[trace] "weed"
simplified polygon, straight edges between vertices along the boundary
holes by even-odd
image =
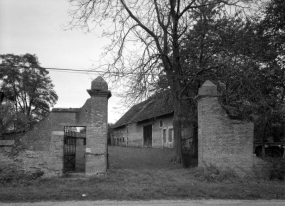
[[[215,166],[211,165],[204,168],[196,168],[192,170],[193,172],[194,177],[198,178],[200,181],[215,182],[233,182],[237,180],[241,181],[240,180],[239,176],[232,170],[229,168],[225,169],[221,169]]]
[[[271,166],[269,170],[269,179],[272,180],[279,180],[284,181],[285,179],[285,159],[283,158],[270,158],[265,160],[271,164]]]
[[[10,168],[8,169],[2,169],[0,172],[0,184],[5,186],[6,185],[15,186],[19,187],[20,186],[28,186],[30,185],[36,180],[44,175],[44,172],[40,170],[37,170],[33,172],[24,172],[23,170],[19,170],[15,168]]]
[[[229,171],[221,171],[214,167],[202,169],[198,168],[187,169],[183,169],[169,162],[169,158],[172,154],[172,150],[162,150],[130,148],[126,147],[122,148],[113,148],[109,148],[111,169],[107,171],[106,176],[92,176],[84,178],[74,178],[70,175],[71,178],[61,178],[57,177],[51,178],[41,178],[34,180],[26,187],[16,187],[10,184],[0,185],[0,202],[20,202],[43,201],[52,201],[56,200],[60,201],[77,200],[118,200],[132,200],[175,199],[203,199],[207,198],[216,199],[285,199],[285,192],[283,182],[262,180],[264,181],[257,181],[254,179],[243,181],[236,179],[236,175]],[[112,168],[115,163],[118,167]],[[154,162],[157,164],[149,164]]]

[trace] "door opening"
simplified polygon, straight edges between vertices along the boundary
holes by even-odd
[[[143,129],[143,134],[144,146],[151,147],[152,147],[152,125],[146,125],[148,126],[144,126]]]

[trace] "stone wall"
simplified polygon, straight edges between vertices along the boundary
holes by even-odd
[[[22,145],[25,149],[36,151],[48,151],[50,148],[51,139],[51,135],[53,131],[63,131],[64,124],[65,125],[74,125],[76,122],[76,113],[79,109],[68,109],[67,111],[62,109],[56,109],[50,113],[49,116],[44,119],[36,125],[35,125],[33,129],[25,134],[20,140]]]
[[[62,159],[63,152],[63,131],[52,132],[50,139],[51,139],[51,144],[49,144],[49,150],[38,151],[28,150],[15,145],[5,146],[0,146],[0,168],[1,172],[11,171],[11,169],[27,173],[31,173],[35,172],[40,171],[44,172],[44,177],[58,176],[62,176],[63,162],[63,157]]]
[[[213,165],[225,169],[229,168],[235,171],[240,176],[250,175],[253,169],[253,131],[254,127],[253,123],[235,120],[230,119],[219,103],[218,100],[217,86],[210,81],[206,81],[199,90],[198,101],[198,126],[199,124],[198,133],[198,166],[203,167]]]

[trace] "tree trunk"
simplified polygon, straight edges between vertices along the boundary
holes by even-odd
[[[267,119],[265,119],[263,132],[262,139],[262,158],[265,158],[265,143],[266,131],[268,122]]]
[[[193,155],[195,158],[198,157],[198,128],[195,124],[195,126],[193,126],[193,144],[192,142],[193,146],[193,149],[194,151]]]
[[[174,152],[173,161],[175,162],[182,163],[184,167],[184,164],[184,163],[182,151],[182,122],[181,124],[182,116],[182,109],[179,95],[181,90],[181,86],[179,82],[180,81],[174,81],[172,87],[173,102],[174,112],[173,124],[174,134]]]

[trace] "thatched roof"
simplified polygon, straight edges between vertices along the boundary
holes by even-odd
[[[173,109],[172,98],[170,98],[170,95],[165,95],[165,93],[163,94],[157,94],[142,102],[133,106],[114,124],[113,128],[116,128],[127,125],[131,123],[135,123],[154,118],[173,113]]]

